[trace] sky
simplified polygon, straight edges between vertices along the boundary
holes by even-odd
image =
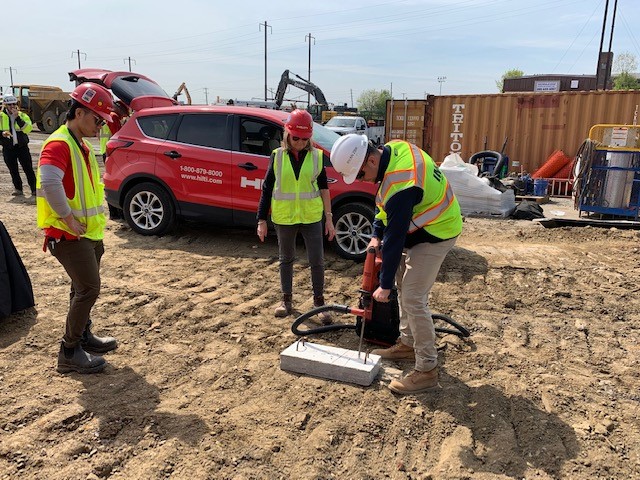
[[[518,69],[527,74],[595,74],[606,0],[386,0],[258,1],[182,0],[171,2],[160,0],[109,0],[104,2],[32,0],[26,9],[14,5],[14,21],[4,22],[0,47],[0,85],[19,84],[56,85],[69,92],[73,87],[66,73],[80,67],[116,70],[131,70],[154,79],[171,95],[184,81],[195,103],[235,100],[265,100],[265,65],[267,96],[271,100],[284,69],[307,79],[310,61],[312,82],[320,88],[329,102],[357,107],[357,99],[365,90],[389,90],[395,99],[419,99],[428,94],[444,95],[497,93],[496,83],[507,70]],[[640,0],[618,0],[612,46],[613,54],[630,53],[640,60]],[[290,85],[285,99],[306,102],[307,93]],[[608,51],[614,0],[610,0],[603,50]]]

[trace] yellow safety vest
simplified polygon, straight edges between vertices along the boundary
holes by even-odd
[[[108,140],[111,138],[111,131],[107,124],[106,124],[101,127],[101,128],[99,132],[100,152],[101,155],[104,155],[106,152],[106,148]]]
[[[321,220],[323,213],[323,203],[317,183],[317,179],[322,170],[322,152],[314,147],[307,152],[304,159],[297,179],[288,153],[282,148],[275,149],[274,165],[275,183],[272,195],[271,206],[272,221],[276,224],[282,225],[311,224]]]
[[[393,141],[385,144],[391,148],[391,158],[377,194],[376,203],[379,211],[375,218],[382,220],[383,224],[387,226],[387,217],[384,207],[392,196],[400,191],[416,186],[422,189],[423,195],[421,202],[414,206],[412,219],[408,232],[412,233],[422,228],[431,235],[444,240],[456,237],[462,230],[462,219],[459,205],[447,180],[435,164],[429,155],[416,146],[405,141]]]
[[[32,122],[30,118],[26,113],[22,112],[18,112],[18,116],[25,122],[25,126],[21,127],[14,121],[14,125],[16,132],[22,132],[26,134],[30,133],[32,130]],[[5,131],[10,131],[10,120],[8,115],[4,112],[0,112],[0,130]]]
[[[86,225],[86,233],[81,236],[93,240],[101,240],[104,236],[104,228],[106,224],[106,217],[104,213],[104,185],[101,180],[99,168],[91,144],[86,140],[82,139],[89,151],[89,161],[91,172],[90,177],[82,151],[65,124],[47,138],[43,145],[43,150],[50,141],[64,141],[70,149],[75,192],[74,197],[68,201],[73,214],[80,223]],[[39,228],[46,228],[53,227],[67,232],[72,235],[76,235],[50,206],[47,201],[41,188],[40,164],[38,164],[36,179],[37,199],[37,223]]]

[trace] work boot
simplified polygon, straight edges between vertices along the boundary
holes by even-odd
[[[334,320],[332,313],[329,311],[323,311],[318,314],[313,318],[318,321],[314,323],[319,323],[322,325],[331,325]],[[314,308],[316,307],[325,306],[324,298],[321,294],[320,296],[314,296]]]
[[[404,344],[398,339],[396,343],[392,346],[388,348],[384,349],[374,349],[369,353],[381,356],[383,359],[409,361],[415,361],[415,353],[413,347],[408,346]]]
[[[87,352],[94,354],[103,354],[115,350],[118,346],[116,338],[112,337],[99,337],[94,335],[91,331],[91,322],[89,322],[85,328],[80,343],[81,347]]]
[[[105,369],[106,363],[104,358],[100,356],[94,356],[84,351],[79,344],[72,348],[67,348],[61,343],[58,359],[57,370],[61,374],[75,371],[82,374],[98,373]]]
[[[281,304],[275,309],[274,313],[275,317],[279,317],[280,318],[285,317],[293,313],[292,300],[292,294],[283,294],[283,300]]]
[[[392,380],[388,386],[391,391],[400,394],[412,394],[425,392],[433,389],[439,386],[438,381],[438,368],[434,366],[434,368],[426,372],[414,370],[403,378],[398,380]]]
[[[24,195],[23,191],[18,189],[14,189],[12,196],[24,196]]]

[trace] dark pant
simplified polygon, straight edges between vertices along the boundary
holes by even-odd
[[[36,177],[33,169],[32,160],[28,145],[22,145],[24,146],[3,147],[3,158],[9,170],[13,184],[16,190],[23,191],[23,183],[18,170],[18,160],[27,178],[27,181],[32,193],[35,194],[36,190]]]
[[[324,257],[322,229],[322,222],[318,222],[311,224],[283,225],[275,225],[278,241],[279,249],[280,271],[281,289],[284,294],[291,294],[293,286],[293,266],[296,250],[296,237],[299,232],[304,240],[309,264],[311,271],[312,288],[314,297],[323,295],[324,285]]]
[[[71,279],[70,306],[67,316],[65,334],[63,338],[64,345],[69,348],[75,347],[80,341],[85,328],[90,320],[90,312],[98,297],[101,285],[99,269],[101,258],[104,252],[103,242],[82,238],[78,240],[61,241],[56,243],[49,242],[50,251],[63,266]]]

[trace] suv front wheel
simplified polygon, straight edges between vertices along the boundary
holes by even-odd
[[[352,260],[363,260],[366,255],[366,249],[373,234],[373,224],[374,210],[372,206],[364,203],[349,203],[338,208],[334,213],[334,224],[336,233],[333,243],[334,249],[338,255],[344,258]]]
[[[154,183],[142,183],[135,186],[126,194],[123,207],[123,212],[126,220],[130,227],[136,232],[143,235],[161,235],[170,231],[173,227],[175,223],[175,208],[171,198],[164,188]]]

